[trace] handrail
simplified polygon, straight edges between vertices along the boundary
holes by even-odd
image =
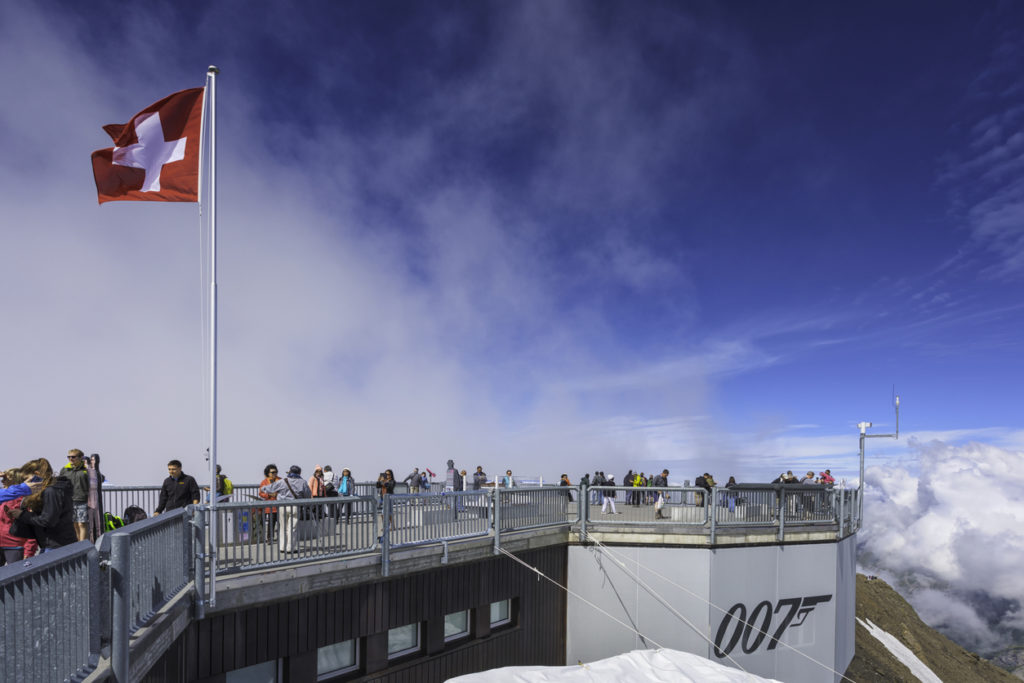
[[[82,541],[0,568],[0,659],[3,663],[5,678],[13,681],[80,680],[96,668],[101,654],[101,592],[99,582],[99,560],[96,548],[89,541]]]
[[[159,516],[137,522],[104,535],[97,544],[103,550],[109,547],[109,559],[111,598],[111,655],[112,667],[118,680],[129,680],[129,642],[131,637],[163,606],[185,589],[192,577],[191,557],[194,551],[192,535],[189,525],[191,510],[184,508],[166,512]]]

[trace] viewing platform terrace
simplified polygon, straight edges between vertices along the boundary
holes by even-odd
[[[4,597],[2,658],[11,664],[17,680],[139,680],[193,620],[297,595],[362,583],[549,546],[599,542],[604,544],[711,548],[729,546],[833,542],[857,532],[858,491],[815,486],[743,485],[732,489],[539,487],[504,488],[452,493],[370,495],[271,502],[258,499],[255,486],[236,486],[230,500],[167,512],[104,534],[94,546],[85,541],[0,569]],[[159,487],[105,487],[103,497],[106,508],[120,513],[131,504],[153,515]],[[603,497],[614,495],[616,514],[602,514]],[[75,594],[73,608],[54,596]],[[21,618],[30,609],[35,619]]]

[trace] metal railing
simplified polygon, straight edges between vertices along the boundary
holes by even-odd
[[[670,526],[709,527],[712,544],[719,529],[742,527],[761,527],[777,529],[778,540],[785,540],[786,526],[802,528],[835,525],[840,538],[858,529],[860,525],[857,518],[859,489],[848,490],[816,485],[743,484],[730,488],[713,487],[710,492],[700,488],[656,487],[583,487],[579,492],[590,504],[583,506],[585,514],[584,524],[599,524],[604,527]],[[601,502],[608,493],[612,494],[615,505],[615,516],[609,518],[610,508]],[[665,502],[658,502],[663,494]]]
[[[114,599],[112,614],[116,631],[119,609],[124,610],[121,618],[127,618],[123,625],[130,635],[134,633],[165,604],[185,587],[192,578],[192,536],[190,526],[191,516],[187,509],[176,509],[105,534],[110,546],[109,562]]]
[[[702,488],[656,487],[602,487],[590,487],[591,492],[596,488],[601,494],[598,504],[591,502],[591,507],[599,507],[611,514],[611,506],[604,505],[604,498],[610,494],[614,501],[616,517],[608,518],[600,517],[601,523],[628,526],[659,524],[669,524],[695,526],[702,526],[708,522],[708,507],[705,499],[711,497]],[[588,509],[588,519],[594,519],[603,513]],[[658,503],[663,496],[664,502]],[[592,502],[593,496],[587,496]]]
[[[117,516],[122,516],[126,508],[130,506],[137,506],[144,510],[151,517],[158,503],[160,486],[102,486],[103,510]]]
[[[109,547],[109,569],[111,634],[111,663],[118,680],[128,680],[129,664],[128,645],[131,637],[152,618],[154,614],[184,589],[192,579],[194,543],[190,525],[191,515],[189,509],[178,509],[166,512],[159,516],[137,522],[104,535],[97,544],[102,550]]]
[[[779,515],[779,493],[771,487],[737,487],[717,490],[715,499],[717,506],[714,510],[717,526],[771,526],[777,523]]]
[[[576,503],[570,501],[571,493],[575,490],[570,487],[536,487],[532,488],[502,488],[494,489],[500,511],[496,524],[502,532],[527,529],[578,522],[580,513]]]
[[[368,497],[343,496],[328,498],[273,501],[220,503],[216,506],[217,522],[217,574],[226,574],[306,561],[335,558],[372,551],[377,544],[378,532],[377,499]],[[209,506],[198,506],[197,511],[204,527],[208,527]]]
[[[158,504],[161,486],[155,485],[133,486],[119,486],[109,485],[102,488],[103,510],[121,517],[128,506],[137,506],[144,510],[148,516],[152,516]],[[251,483],[247,484],[234,484],[230,496],[218,498],[218,503],[229,502],[243,502],[251,500],[261,500],[259,496],[259,484]],[[356,482],[354,492],[357,497],[379,497],[375,482]],[[408,493],[408,485],[396,482],[395,493]],[[202,499],[205,503],[209,497],[208,489],[200,482]],[[440,493],[443,489],[443,485],[432,488],[432,493]]]
[[[382,512],[382,532],[385,526],[383,520],[387,519],[387,543],[393,548],[489,535],[492,515],[492,494],[487,491],[449,492],[438,495],[426,494],[391,495],[384,498]]]
[[[81,680],[96,668],[100,658],[101,644],[101,597],[97,549],[87,541],[81,541],[0,569],[0,660],[3,664],[4,678],[11,681],[50,681]]]

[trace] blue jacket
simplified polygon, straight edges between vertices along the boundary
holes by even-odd
[[[339,494],[345,496],[354,495],[354,483],[351,476],[342,476],[339,481],[338,490]]]
[[[23,483],[4,488],[0,488],[0,502],[4,502],[26,496],[31,494],[31,489],[28,484]]]

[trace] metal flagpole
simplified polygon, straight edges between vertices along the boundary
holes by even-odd
[[[208,555],[209,577],[208,606],[212,608],[216,602],[216,575],[218,552],[217,517],[217,346],[217,318],[216,249],[217,245],[216,230],[216,75],[220,72],[216,66],[210,65],[207,72],[206,94],[209,98],[209,141],[207,147],[209,166],[208,212],[210,223],[210,319],[211,330],[210,351],[210,472],[211,479],[210,490],[210,510],[208,526]]]

